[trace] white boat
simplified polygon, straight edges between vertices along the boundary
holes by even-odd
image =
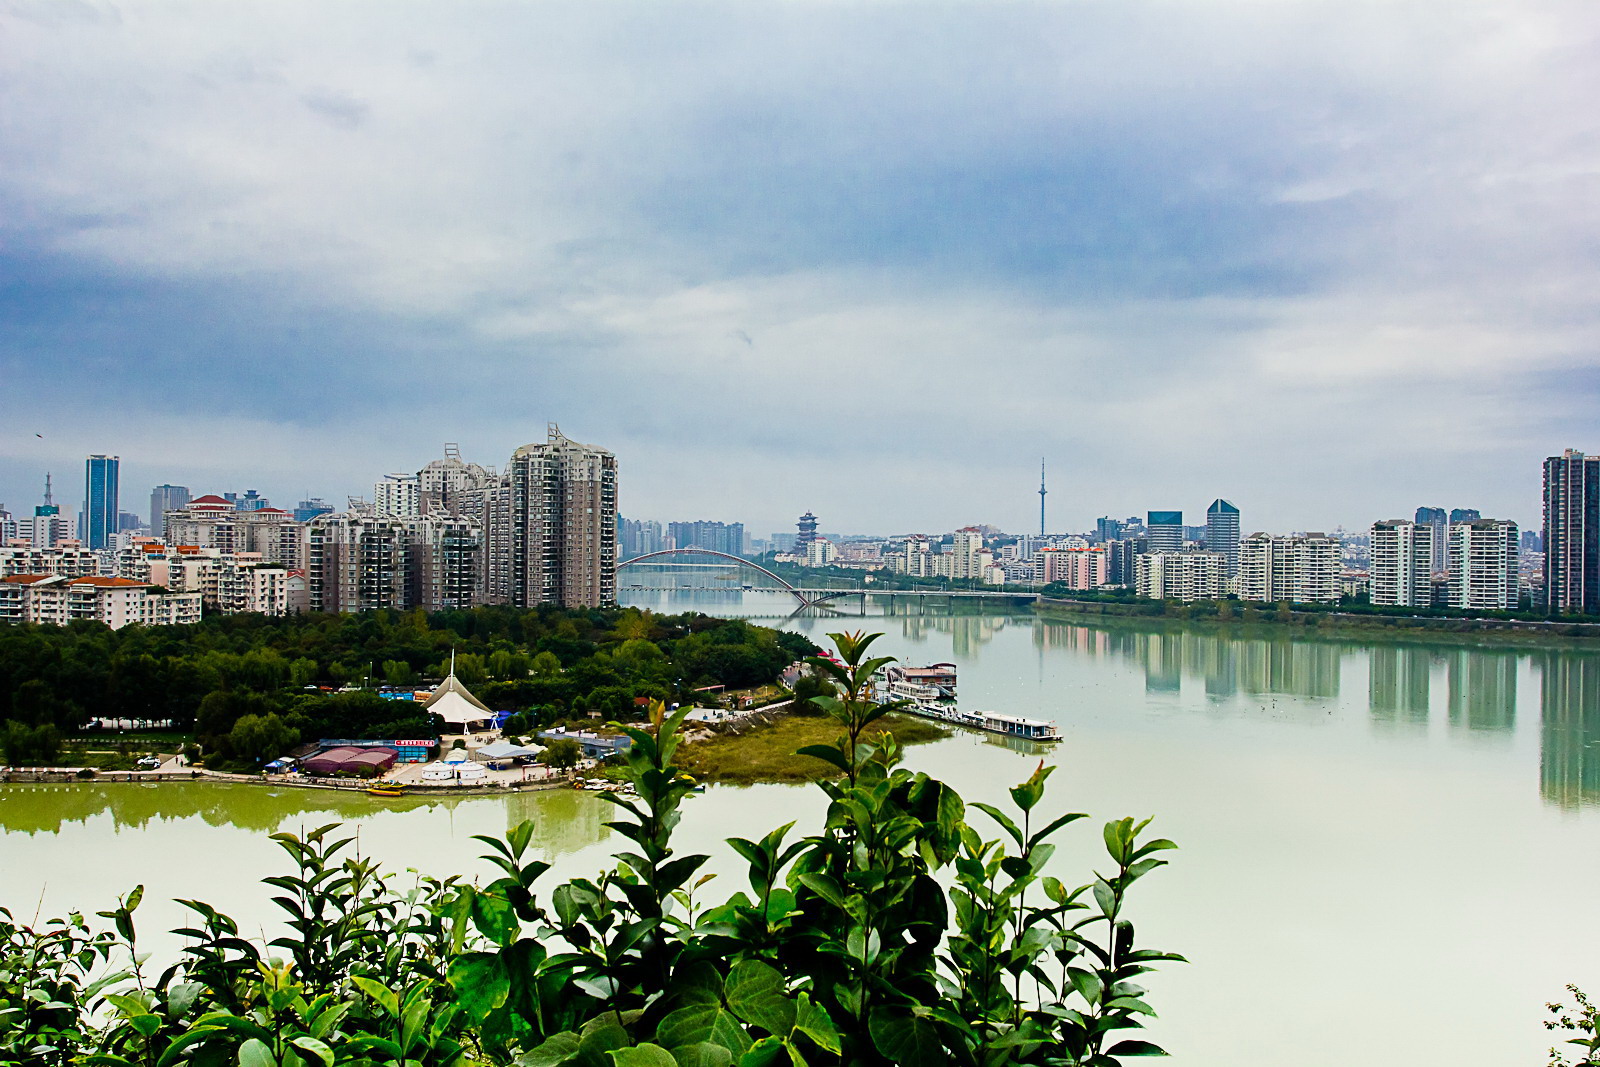
[[[1055,723],[990,711],[965,711],[948,701],[911,701],[903,709],[928,719],[1040,742],[1060,741],[1061,737]]]

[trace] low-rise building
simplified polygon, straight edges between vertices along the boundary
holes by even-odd
[[[0,545],[0,577],[25,574],[82,577],[99,573],[99,562],[95,552],[76,540],[65,540],[50,546],[37,545],[19,538]]]
[[[0,621],[61,625],[78,620],[98,621],[115,630],[130,624],[155,625],[182,625],[200,621],[203,603],[199,593],[162,593],[148,583],[120,577],[47,575],[12,575],[0,579]]]
[[[1110,552],[1104,545],[1045,549],[1038,553],[1038,570],[1041,581],[1046,584],[1063,583],[1070,590],[1087,590],[1108,584],[1110,580]]]

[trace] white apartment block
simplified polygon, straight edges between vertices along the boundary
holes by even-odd
[[[1109,551],[1103,546],[1045,549],[1038,553],[1040,580],[1046,584],[1062,582],[1071,590],[1089,590],[1109,583]]]
[[[927,577],[933,575],[933,556],[931,543],[926,537],[916,536],[907,539],[902,549],[889,556],[891,570],[914,577]]]
[[[934,576],[959,580],[972,579],[983,580],[987,569],[993,567],[993,555],[984,548],[982,532],[970,527],[954,532],[950,550],[934,557]]]
[[[78,620],[98,621],[115,630],[127,625],[181,625],[199,622],[203,610],[199,593],[156,593],[148,583],[123,578],[91,576],[73,578],[62,575],[13,575],[0,579],[0,621],[61,625]]]
[[[1323,533],[1282,536],[1256,532],[1238,543],[1237,594],[1240,600],[1275,603],[1338,603],[1343,593],[1342,543]]]
[[[836,546],[830,541],[820,537],[806,544],[805,563],[807,567],[820,567],[832,564],[838,555]]]
[[[221,614],[255,613],[280,616],[290,611],[290,569],[265,559],[260,553],[225,553],[189,545],[171,546],[146,538],[119,553],[116,570],[120,577],[162,586],[173,592],[198,592],[205,606]]]
[[[421,491],[419,474],[394,473],[386,475],[374,485],[373,509],[376,514],[410,518],[418,517],[421,513]]]
[[[1396,519],[1377,522],[1371,528],[1369,579],[1369,598],[1372,605],[1411,607],[1427,607],[1432,605],[1432,574],[1434,526]]]
[[[75,520],[69,515],[56,514],[52,515],[35,515],[17,520],[18,535],[37,547],[48,548],[67,541],[77,541]]]
[[[1135,557],[1135,591],[1140,597],[1188,602],[1221,598],[1227,589],[1226,558],[1222,553],[1189,551],[1146,554]]]
[[[1456,523],[1449,525],[1448,567],[1450,590],[1450,604],[1453,608],[1488,610],[1515,610],[1519,605],[1519,530],[1515,521],[1483,519],[1477,521]]]
[[[99,561],[96,553],[75,540],[60,541],[52,547],[37,546],[28,541],[15,539],[0,546],[0,577],[15,575],[61,575],[71,577],[91,576],[99,573]]]

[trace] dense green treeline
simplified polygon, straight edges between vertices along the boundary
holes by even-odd
[[[802,636],[700,615],[660,616],[636,609],[582,610],[544,606],[527,610],[493,606],[439,613],[380,611],[352,615],[220,616],[186,627],[127,627],[114,631],[96,623],[0,627],[0,753],[8,763],[53,762],[63,742],[96,718],[165,723],[195,733],[207,750],[246,764],[280,751],[288,737],[433,736],[436,727],[415,703],[382,699],[368,687],[434,683],[447,672],[453,653],[457,675],[491,707],[521,712],[527,727],[593,712],[609,720],[630,716],[638,697],[680,701],[696,688],[716,684],[738,687],[768,683],[789,663],[815,650]]]

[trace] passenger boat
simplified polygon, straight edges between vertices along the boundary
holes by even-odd
[[[403,784],[393,783],[380,783],[369,787],[366,791],[369,795],[388,797],[400,797],[405,795],[405,789]]]
[[[903,709],[924,718],[1038,742],[1058,742],[1061,738],[1055,723],[992,711],[968,711],[957,708],[952,702],[928,701],[911,701]]]
[[[898,684],[907,684],[930,688],[936,691],[939,699],[954,700],[956,696],[957,672],[956,665],[951,663],[936,663],[925,667],[912,667],[896,664],[887,665],[884,674],[885,680],[891,686]]]

